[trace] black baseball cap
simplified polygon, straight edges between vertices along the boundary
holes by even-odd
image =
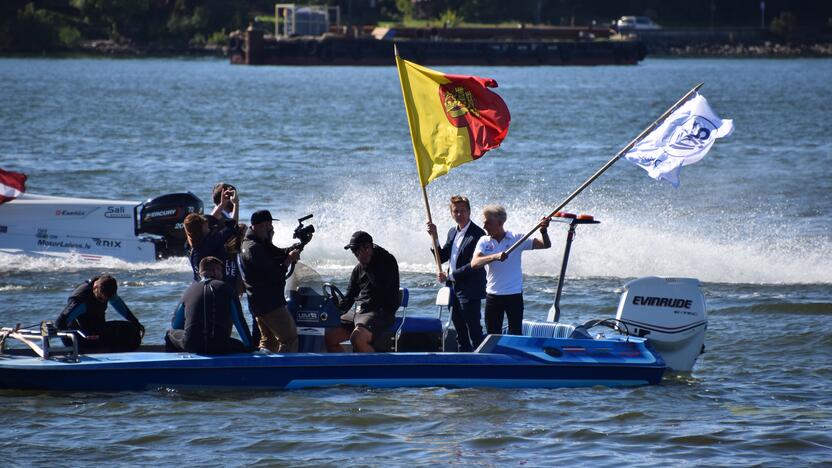
[[[367,243],[372,243],[373,241],[371,235],[366,232],[362,231],[357,231],[352,234],[349,244],[343,247],[346,249],[352,249],[358,247]]]
[[[252,225],[261,223],[265,222],[278,221],[280,220],[272,217],[271,213],[267,210],[258,210],[253,213],[250,220]]]

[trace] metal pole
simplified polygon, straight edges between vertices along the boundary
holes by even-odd
[[[686,94],[649,126],[605,164],[554,209],[548,216],[550,218],[564,207],[587,187],[599,177],[623,155],[629,151],[634,146],[663,122],[669,115],[680,107],[695,94],[704,84],[704,82],[696,85]],[[524,236],[512,245],[505,253],[510,254],[521,244],[537,231],[540,225],[535,225],[535,227]]]
[[[559,303],[562,293],[563,286],[565,281],[564,280],[568,262],[572,242],[574,238],[576,225],[574,223],[570,223],[569,229],[567,235],[567,239],[564,251],[561,269],[558,281],[556,294],[554,302],[555,314],[553,322],[559,322],[560,312]]]

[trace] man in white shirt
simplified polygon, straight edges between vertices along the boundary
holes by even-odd
[[[525,239],[511,255],[506,255],[506,250],[519,240],[523,238],[523,234],[506,231],[504,226],[507,216],[505,208],[498,205],[487,205],[483,211],[484,220],[483,227],[488,235],[481,237],[477,244],[471,264],[473,268],[485,267],[487,279],[486,290],[485,321],[488,334],[502,334],[504,314],[508,318],[509,334],[518,335],[522,333],[523,308],[521,255],[523,251],[535,249],[549,249],[551,245],[547,230],[550,220],[549,216],[542,218],[539,224],[541,236],[539,239]]]

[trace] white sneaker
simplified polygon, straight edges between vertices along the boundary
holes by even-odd
[[[259,348],[256,352],[256,354],[273,354],[271,351],[266,348]]]

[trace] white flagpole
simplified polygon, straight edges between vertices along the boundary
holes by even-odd
[[[692,97],[705,84],[702,82],[693,87],[691,90],[666,111],[655,121],[645,129],[634,139],[605,164],[580,186],[555,208],[547,217],[553,216],[564,207],[608,169],[619,159],[631,149],[640,141],[657,127],[662,124],[669,115],[680,107]],[[507,256],[539,229],[538,224],[531,230],[525,236],[513,244],[506,252]]]

